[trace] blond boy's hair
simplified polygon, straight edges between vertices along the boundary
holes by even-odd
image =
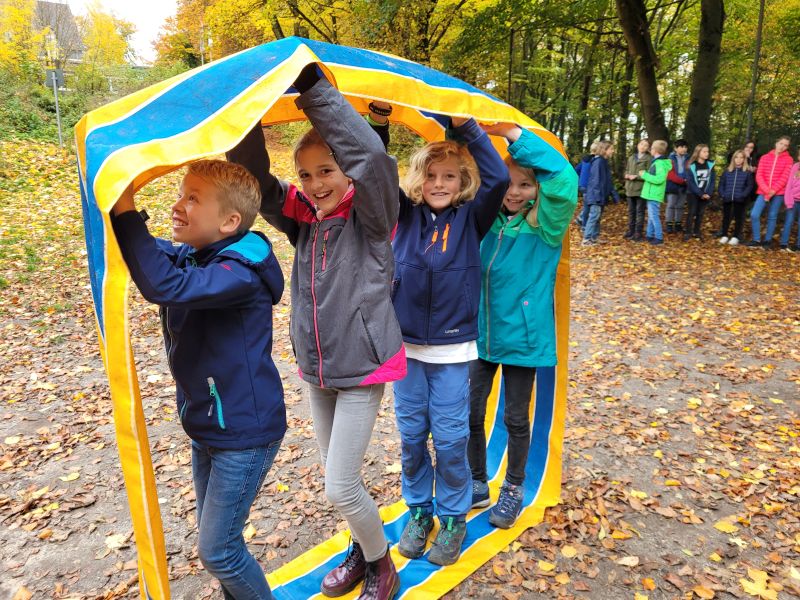
[[[539,227],[538,218],[540,185],[533,169],[520,166],[510,155],[505,158],[505,163],[509,169],[514,168],[518,170],[531,180],[535,188],[534,203],[530,208],[524,206],[522,210],[528,224],[534,227]]]
[[[652,142],[650,150],[651,150],[651,154],[655,154],[664,155],[668,148],[668,143],[664,140],[656,140]]]
[[[431,164],[455,158],[458,164],[461,177],[460,190],[451,202],[451,206],[456,207],[474,198],[480,186],[480,178],[476,164],[466,147],[460,145],[452,141],[440,141],[430,143],[416,151],[411,157],[408,171],[404,180],[404,189],[410,200],[415,204],[422,204],[424,200],[422,193],[422,188],[427,176],[428,169]]]
[[[252,227],[261,205],[261,193],[259,184],[255,177],[244,167],[238,164],[220,160],[199,160],[188,164],[187,173],[197,176],[213,184],[217,189],[217,197],[220,207],[220,214],[239,213],[241,218],[238,233],[244,232]]]

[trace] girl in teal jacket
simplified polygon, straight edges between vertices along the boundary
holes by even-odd
[[[491,510],[489,520],[495,526],[509,528],[515,523],[522,506],[522,487],[530,442],[529,408],[537,367],[552,367],[557,363],[554,309],[554,289],[563,240],[577,203],[577,176],[569,161],[537,135],[514,125],[500,124],[485,128],[488,133],[505,137],[510,141],[508,165],[510,181],[501,210],[481,245],[482,279],[479,318],[478,359],[470,364],[470,435],[468,451],[473,480],[473,507],[483,507],[489,504],[486,464],[486,444],[484,425],[487,401],[497,369],[502,365],[505,388],[505,422],[508,433],[508,462],[506,478],[497,504]]]

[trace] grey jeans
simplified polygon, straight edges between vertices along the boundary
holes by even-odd
[[[377,505],[365,488],[362,476],[362,467],[384,391],[384,384],[345,388],[321,388],[309,383],[311,414],[325,472],[325,494],[328,501],[338,509],[348,522],[353,539],[360,544],[367,562],[382,558],[387,550],[387,543]]]
[[[686,190],[682,189],[679,193],[670,193],[666,194],[667,205],[665,218],[666,222],[682,223],[687,194]]]

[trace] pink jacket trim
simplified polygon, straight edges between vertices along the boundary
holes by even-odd
[[[399,351],[392,357],[362,381],[360,384],[362,386],[395,381],[402,379],[407,375],[407,366],[404,346],[402,344]]]

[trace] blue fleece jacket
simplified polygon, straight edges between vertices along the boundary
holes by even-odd
[[[607,202],[609,196],[612,196],[615,202],[619,200],[619,196],[613,185],[611,174],[607,159],[601,156],[595,156],[591,162],[589,180],[584,195],[584,201],[586,205],[597,205],[604,206]]]
[[[400,213],[396,235],[392,243],[396,264],[395,276],[392,283],[392,298],[404,340],[413,344],[442,345],[475,340],[478,336],[477,322],[480,297],[481,273],[480,242],[489,230],[502,202],[508,183],[508,170],[488,137],[472,119],[453,131],[466,143],[480,170],[481,184],[475,198],[456,208],[448,207],[435,216],[426,203],[414,204],[401,190],[400,195]]]
[[[112,225],[132,278],[146,300],[159,305],[168,360],[176,385],[178,413],[185,432],[196,442],[213,448],[242,449],[269,444],[282,438],[286,429],[286,418],[281,379],[272,358],[272,306],[279,301],[283,291],[284,279],[270,243],[262,233],[248,232],[228,237],[198,251],[186,245],[175,247],[169,241],[153,238],[137,211],[129,211],[115,217]]]
[[[745,202],[750,198],[755,186],[753,173],[749,171],[745,171],[737,167],[734,171],[725,170],[721,175],[718,190],[718,194],[724,203],[728,203],[732,202],[741,203]]]

